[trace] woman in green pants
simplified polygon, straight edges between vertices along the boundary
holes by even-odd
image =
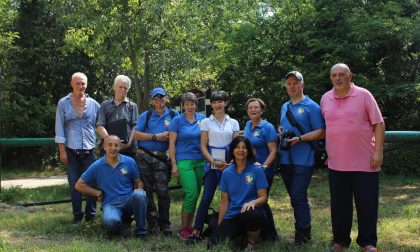
[[[192,223],[197,202],[200,193],[204,172],[204,162],[200,147],[200,121],[206,117],[204,115],[196,113],[197,103],[196,97],[192,92],[187,92],[182,97],[182,104],[185,112],[179,116],[175,117],[171,122],[169,140],[169,151],[172,167],[172,175],[180,179],[179,181],[182,186],[184,194],[184,200],[181,215],[182,227],[178,232],[181,238],[186,239],[191,235],[192,229]]]

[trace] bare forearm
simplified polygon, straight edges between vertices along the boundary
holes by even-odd
[[[138,180],[135,180],[134,184],[134,188],[137,189],[142,189],[144,188],[144,184],[142,180],[140,179],[136,179]]]
[[[201,153],[202,151],[203,156],[205,159],[206,160],[211,163],[214,162],[214,161],[207,148],[208,147],[203,147],[202,145],[201,149]]]
[[[266,204],[267,202],[267,197],[265,196],[261,196],[256,199],[254,201],[256,207],[260,207]]]
[[[76,184],[75,187],[76,190],[82,193],[90,196],[99,197],[102,193],[101,191],[91,187],[88,185],[81,179],[79,179]]]
[[[99,136],[103,139],[107,137],[108,135],[108,133],[104,126],[98,126],[97,125],[96,130]]]
[[[176,149],[175,145],[177,140],[177,133],[173,132],[170,132],[169,137],[169,158],[170,158],[172,162],[176,162]]]
[[[131,130],[130,136],[129,139],[129,144],[130,146],[134,138],[135,128],[136,127],[132,127]]]
[[[221,203],[219,209],[218,221],[218,225],[222,222],[225,215],[227,211],[228,205],[229,204],[225,204]]]
[[[275,141],[273,141],[268,143],[269,155],[265,161],[264,160],[263,165],[265,165],[270,166],[274,161],[276,157],[277,153],[277,145]]]
[[[65,152],[65,145],[63,143],[60,143],[58,144],[59,152]]]
[[[378,152],[383,153],[384,139],[385,130],[385,126],[384,123],[380,123],[375,125],[375,132],[374,130],[375,138],[375,152]]]
[[[134,139],[137,140],[153,140],[153,134],[143,133],[144,132],[135,131],[134,134]]]
[[[324,137],[325,133],[325,129],[319,129],[312,131],[308,133],[304,134],[300,136],[300,141],[315,141]]]

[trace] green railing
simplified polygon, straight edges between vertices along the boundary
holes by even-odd
[[[34,146],[55,145],[54,138],[0,138],[0,146],[12,146],[16,147],[29,146]],[[420,131],[385,131],[385,142],[389,143],[406,142],[420,142]]]
[[[48,145],[53,146],[55,145],[54,138],[0,138],[0,148],[14,147],[35,146],[44,146]],[[413,142],[420,142],[420,131],[385,131],[385,142],[388,143]],[[45,205],[65,203],[71,202],[70,198],[65,200],[60,200],[44,202],[37,202],[25,203],[21,206],[28,206]],[[174,185],[169,188],[170,190],[182,188],[180,185]],[[1,168],[1,152],[0,154],[0,170]]]

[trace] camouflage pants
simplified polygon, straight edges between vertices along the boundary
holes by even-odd
[[[144,184],[144,189],[146,193],[147,197],[147,220],[149,228],[154,226],[159,225],[162,230],[170,226],[169,217],[170,200],[168,190],[168,168],[166,164],[159,160],[153,157],[146,153],[137,153],[136,159]],[[158,212],[155,204],[154,199],[153,192],[155,191],[157,196],[158,202]]]

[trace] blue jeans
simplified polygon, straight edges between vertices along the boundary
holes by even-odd
[[[280,172],[282,177],[288,193],[290,197],[292,206],[294,211],[295,223],[295,228],[309,228],[311,225],[311,219],[309,203],[308,204],[307,190],[309,186],[313,171],[313,167],[308,166],[296,165],[283,165],[282,163]]]
[[[136,224],[136,235],[144,235],[148,233],[145,227],[147,206],[147,199],[144,191],[134,191],[131,195],[124,200],[116,202],[111,203],[103,207],[103,219],[105,227],[111,232],[115,233],[119,231],[123,224],[123,219],[130,218],[133,213]]]
[[[87,196],[86,201],[85,212],[82,211],[82,193],[79,192],[74,188],[77,181],[86,169],[96,160],[96,157],[92,150],[89,154],[83,156],[79,156],[75,154],[73,150],[66,148],[67,158],[68,158],[67,171],[68,180],[71,198],[72,204],[73,215],[77,218],[83,218],[83,215],[89,216],[94,216],[96,213],[96,197]],[[89,185],[93,187],[90,183]]]
[[[203,228],[205,219],[208,213],[208,210],[212,201],[219,182],[219,178],[218,178],[217,174],[219,171],[214,170],[210,170],[205,174],[204,179],[204,186],[203,191],[202,198],[197,211],[194,225],[194,229],[199,231],[201,232]]]

